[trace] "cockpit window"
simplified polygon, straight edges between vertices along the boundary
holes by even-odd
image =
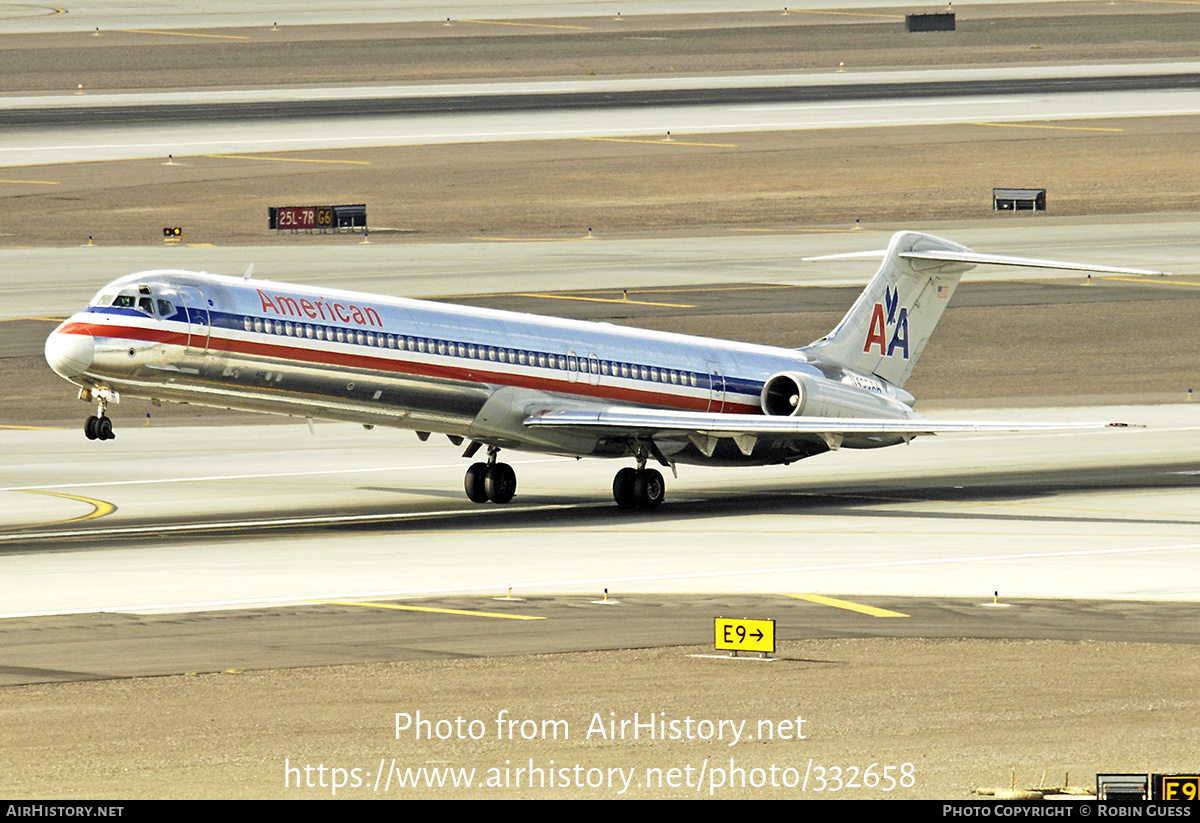
[[[136,305],[136,298],[131,295],[117,295],[111,303],[112,307],[123,308],[134,308]]]
[[[149,297],[141,297],[138,301],[138,308],[148,314],[154,315],[154,305],[153,300]]]
[[[170,301],[162,299],[157,300],[159,314],[164,317],[170,317],[174,315],[175,309],[173,305]]]

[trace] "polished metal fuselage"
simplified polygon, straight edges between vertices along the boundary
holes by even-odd
[[[107,285],[88,308],[65,321],[47,342],[47,356],[56,371],[81,386],[151,399],[444,433],[492,445],[575,455],[619,456],[631,453],[629,437],[610,438],[601,433],[535,430],[523,425],[529,414],[566,404],[575,409],[633,406],[733,414],[762,414],[762,388],[772,375],[788,373],[819,381],[833,381],[857,399],[845,416],[912,417],[911,396],[870,375],[853,374],[814,361],[802,351],[422,301],[176,271],[133,274]],[[748,456],[727,443],[710,455],[699,452],[686,437],[659,437],[658,446],[679,462],[754,464],[789,462],[827,449],[821,441],[762,440]],[[873,436],[845,442],[846,447],[876,447],[899,442],[897,438]],[[132,295],[135,305],[113,306],[110,297]],[[148,297],[152,311],[135,304]]]

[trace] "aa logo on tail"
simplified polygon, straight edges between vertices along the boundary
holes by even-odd
[[[868,354],[874,346],[878,346],[880,355],[891,356],[898,349],[903,359],[909,359],[908,333],[908,312],[906,307],[901,307],[897,288],[888,285],[885,292],[885,304],[875,303],[870,324],[863,351]]]

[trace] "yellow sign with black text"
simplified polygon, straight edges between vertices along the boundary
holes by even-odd
[[[715,646],[717,650],[775,653],[775,621],[766,619],[739,619],[715,618]]]

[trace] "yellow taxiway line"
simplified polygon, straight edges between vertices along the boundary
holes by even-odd
[[[30,489],[22,489],[28,493],[38,494],[82,502],[93,506],[93,511],[83,516],[57,522],[51,525],[59,525],[96,519],[115,512],[117,507],[113,504],[104,501],[77,495]]]
[[[124,29],[119,31],[126,33],[141,33],[159,35],[222,39],[249,40],[250,38],[245,36],[223,35],[196,33],[161,30]]]
[[[606,298],[548,294],[540,293],[518,293],[513,296],[543,299],[606,303],[677,308],[695,308],[694,305],[632,300],[623,298]]]
[[[324,600],[316,602],[332,605],[354,606],[395,610],[455,615],[518,620],[543,620],[548,618],[540,616],[533,616],[440,608],[411,606],[369,602]]]
[[[876,617],[909,617],[909,615],[884,609],[814,594],[786,594],[785,596],[852,611]]]

